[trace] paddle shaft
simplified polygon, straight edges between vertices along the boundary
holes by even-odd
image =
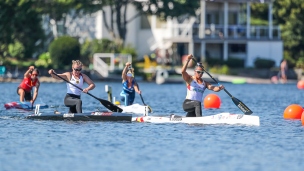
[[[141,99],[144,105],[146,106],[146,105],[141,94],[140,95]]]

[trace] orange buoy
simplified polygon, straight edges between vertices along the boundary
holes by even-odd
[[[303,110],[301,118],[302,126],[304,126],[304,112]]]
[[[297,104],[291,104],[293,105],[289,105],[284,111],[284,114],[283,115],[284,119],[301,119],[301,116],[303,112],[303,110],[302,106],[301,106]]]
[[[304,89],[304,80],[300,80],[299,82],[298,80],[297,87],[299,89]]]
[[[221,101],[219,97],[220,96],[218,96],[215,94],[209,94],[205,97],[204,102],[204,107],[207,108],[220,108]]]

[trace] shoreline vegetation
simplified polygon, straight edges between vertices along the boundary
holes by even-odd
[[[222,78],[221,81],[228,82],[232,80],[244,79],[249,80],[248,83],[271,83],[271,77],[276,76],[278,71],[273,71],[265,69],[266,70],[260,69],[240,69],[238,70],[233,71],[234,74],[220,74],[212,73],[213,77],[214,75],[216,79]],[[289,82],[295,82],[299,80],[304,80],[303,72],[300,68],[300,70],[294,69],[289,69],[287,74],[287,78]],[[14,83],[17,82],[21,82],[23,78],[23,70],[20,70],[17,75],[15,74],[10,74],[11,76],[6,75],[4,76],[0,76],[0,83],[5,82],[10,82]],[[94,72],[92,73],[88,71],[85,71],[90,77],[93,80],[98,82],[99,80],[100,82],[107,81],[121,81],[121,76],[120,74],[106,78],[99,78]],[[57,80],[52,78],[47,72],[47,70],[46,70],[41,69],[40,72],[39,80],[40,82],[49,83],[59,83],[64,81],[62,80]],[[156,80],[142,80],[144,81],[153,83]],[[177,75],[172,76],[176,78]]]

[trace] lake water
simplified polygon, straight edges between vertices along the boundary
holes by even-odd
[[[236,85],[227,83],[223,84],[229,92],[248,106],[256,115],[260,116],[261,126],[198,125],[176,124],[124,123],[114,122],[85,122],[28,120],[23,117],[29,113],[21,110],[5,110],[4,103],[18,100],[16,93],[17,83],[0,83],[0,87],[2,91],[0,101],[0,171],[7,171],[56,171],[60,170],[64,171],[71,170],[75,171],[94,170],[125,170],[140,171],[145,170],[188,171],[219,171],[224,170],[255,171],[268,170],[283,171],[287,170],[296,171],[302,171],[304,167],[304,128],[299,120],[293,121],[283,119],[283,113],[287,106],[294,104],[304,105],[304,91],[297,89],[296,84],[259,85],[251,84]],[[157,85],[153,83],[139,83],[145,101],[155,111],[150,115],[167,115],[171,113],[185,115],[182,109],[182,103],[185,97],[186,89],[184,84],[173,84]],[[42,83],[37,101],[46,103],[53,107],[45,110],[69,111],[63,104],[66,89],[66,83]],[[210,115],[222,112],[241,113],[226,93],[222,91],[217,94],[222,100],[220,109],[203,109],[203,115]],[[113,96],[119,97],[121,89],[121,84],[112,82],[96,82],[96,88],[90,92],[97,97],[107,99],[104,86],[108,84],[114,89]],[[83,94],[83,111],[87,112],[99,109],[105,109],[99,102],[90,96]],[[137,93],[135,103],[142,103]],[[214,92],[206,90],[204,96]]]

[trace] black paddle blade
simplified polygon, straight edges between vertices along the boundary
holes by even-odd
[[[120,113],[124,110],[122,109],[110,102],[106,100],[100,99],[98,99],[100,102],[102,104],[107,108],[113,112],[118,112]]]
[[[247,106],[238,99],[234,97],[232,97],[232,100],[237,107],[246,115],[249,115],[253,113]]]

